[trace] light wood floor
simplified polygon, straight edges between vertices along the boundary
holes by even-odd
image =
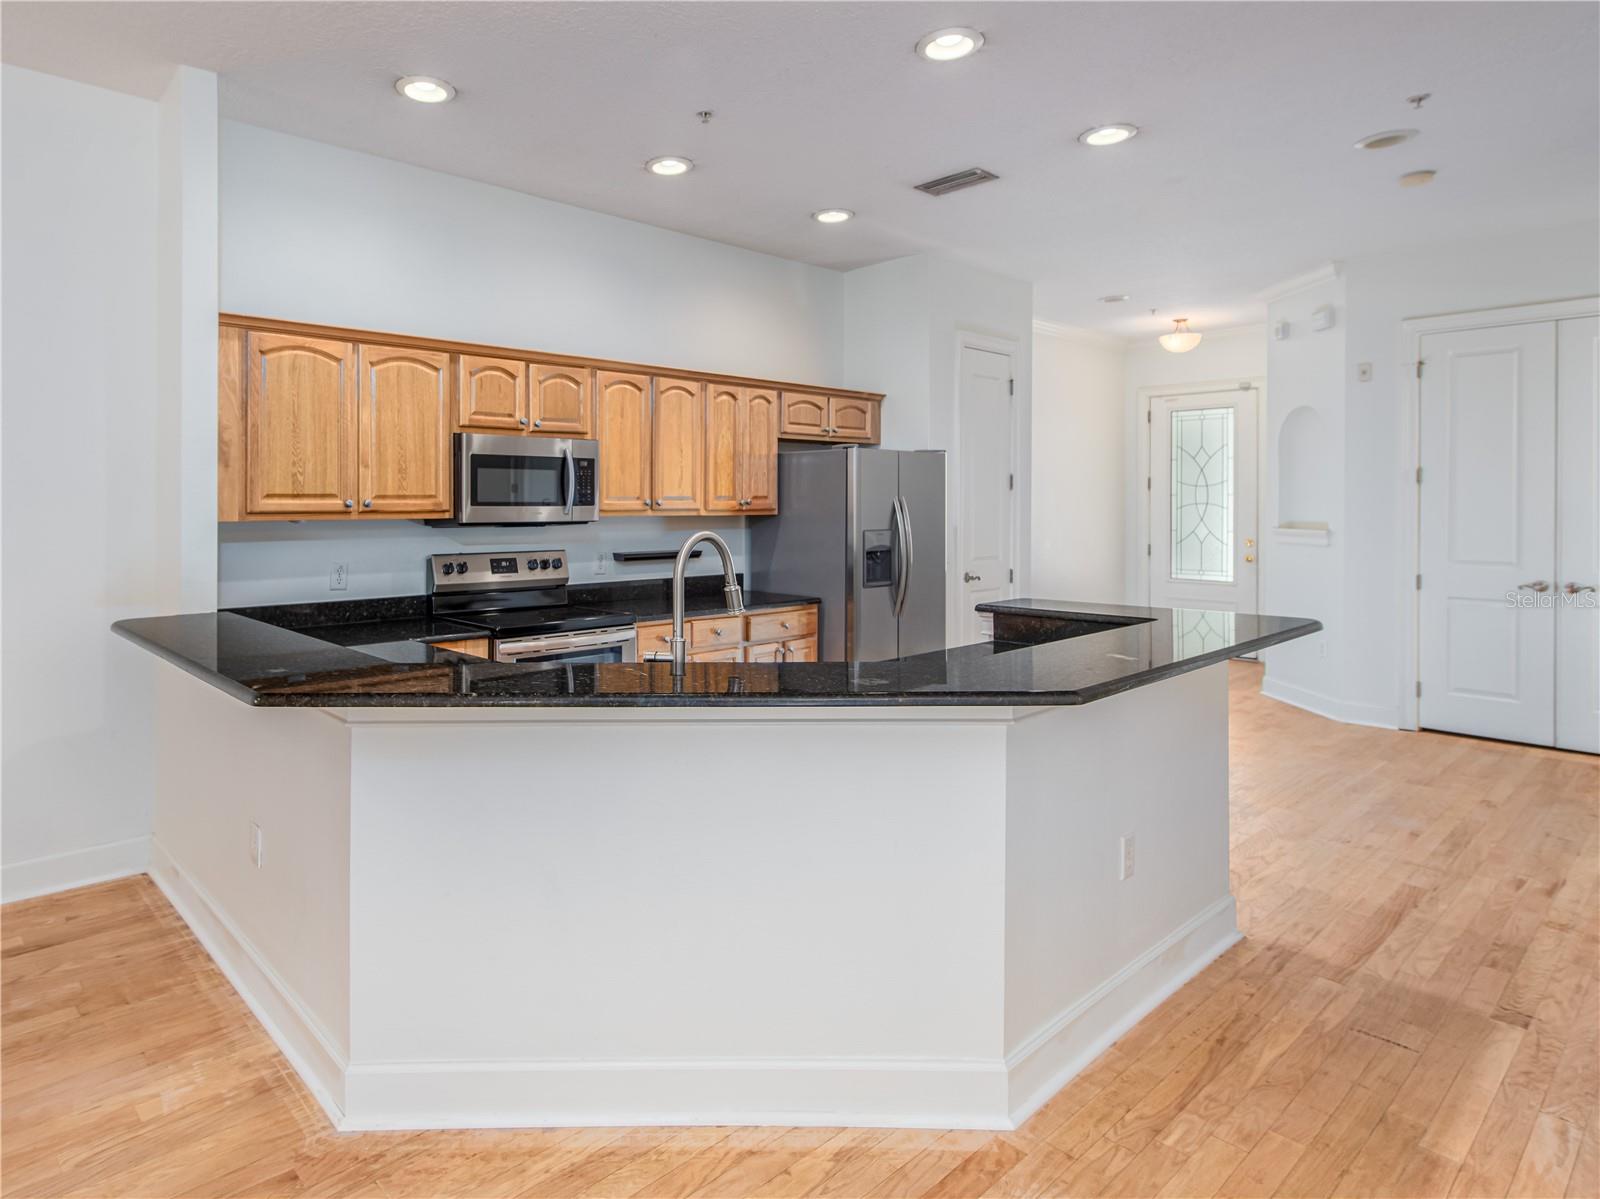
[[[3,910],[3,1188],[6,1195],[677,1196],[1157,1196],[1600,1196],[1597,826],[1600,768],[1593,758],[1444,736],[1404,734],[1337,725],[1260,698],[1254,666],[1233,665],[1233,870],[1245,940],[1168,1001],[1014,1133],[753,1128],[336,1134],[164,899],[143,877],[11,905]]]

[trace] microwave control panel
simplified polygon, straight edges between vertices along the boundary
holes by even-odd
[[[575,506],[589,507],[594,505],[596,493],[595,473],[596,459],[584,457],[573,459],[575,471]]]

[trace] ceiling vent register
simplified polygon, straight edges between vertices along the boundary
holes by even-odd
[[[972,168],[915,185],[915,189],[933,196],[942,196],[966,188],[998,179],[996,174],[981,168]]]

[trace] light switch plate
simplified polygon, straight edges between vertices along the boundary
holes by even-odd
[[[1373,371],[1371,362],[1363,362],[1358,364],[1357,371],[1357,376],[1358,382],[1366,383],[1372,381]]]

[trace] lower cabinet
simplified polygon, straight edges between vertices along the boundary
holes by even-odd
[[[816,604],[747,614],[701,617],[684,621],[689,660],[700,662],[786,662],[818,660],[818,610]],[[642,661],[647,654],[670,652],[671,621],[642,623],[636,629],[638,654]]]

